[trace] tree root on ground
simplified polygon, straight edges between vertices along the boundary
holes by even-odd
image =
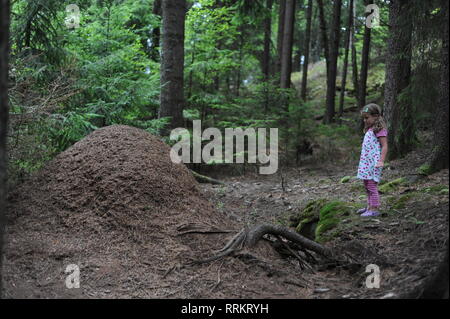
[[[192,261],[192,264],[201,264],[210,262],[221,259],[227,256],[242,257],[248,257],[247,253],[241,254],[243,249],[250,249],[254,247],[259,240],[263,239],[263,235],[272,235],[279,238],[278,240],[285,246],[289,247],[288,251],[291,251],[293,256],[297,258],[300,262],[302,269],[308,268],[312,270],[311,265],[287,245],[299,245],[308,262],[315,259],[308,251],[314,252],[325,259],[328,265],[355,265],[355,259],[348,254],[342,253],[338,254],[331,249],[307,238],[281,225],[262,224],[251,228],[246,227],[230,239],[227,244],[214,255],[204,259]],[[283,241],[282,238],[286,239],[288,242]]]

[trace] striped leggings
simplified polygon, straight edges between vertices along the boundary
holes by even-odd
[[[378,183],[372,180],[364,180],[364,185],[367,193],[368,199],[367,197],[368,205],[374,207],[378,207],[380,206],[379,195],[377,185],[378,187]]]

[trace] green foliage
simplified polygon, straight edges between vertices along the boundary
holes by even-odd
[[[92,119],[100,117],[100,116],[96,114],[71,111],[63,115],[59,114],[51,117],[51,123],[49,127],[50,137],[57,151],[62,151],[74,143],[81,139],[94,130],[98,128],[91,123]]]

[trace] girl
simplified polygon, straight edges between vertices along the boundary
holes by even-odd
[[[377,188],[381,178],[382,170],[388,149],[387,140],[387,130],[380,106],[372,103],[365,106],[361,113],[365,126],[364,131],[365,133],[358,170],[357,178],[362,179],[368,196],[368,206],[358,211],[363,217],[373,217],[379,215],[378,208],[380,206],[378,189]]]

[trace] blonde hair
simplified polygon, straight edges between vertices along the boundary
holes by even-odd
[[[378,133],[380,131],[384,129],[388,129],[385,121],[382,115],[382,110],[380,106],[374,103],[370,103],[363,107],[361,111],[361,116],[365,113],[376,117],[376,119],[372,127],[371,128],[373,129],[374,133]],[[364,133],[366,133],[368,129],[364,128]]]

